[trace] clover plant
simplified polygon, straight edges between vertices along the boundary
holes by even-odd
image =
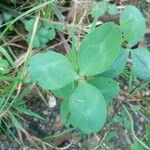
[[[39,21],[39,23],[37,29],[36,35],[35,35],[33,43],[32,48],[39,48],[45,46],[48,41],[49,43],[49,41],[54,39],[56,34],[56,30],[62,31],[63,30],[63,26],[60,25],[62,24],[52,24],[47,21]],[[27,41],[28,45],[31,38],[33,28],[35,21],[35,19],[29,19],[31,20],[26,20],[24,24],[25,24],[25,29],[29,32],[27,36]]]
[[[112,102],[113,98],[117,96],[119,92],[119,84],[111,78],[119,76],[122,72],[127,62],[128,56],[130,55],[132,59],[132,71],[135,76],[141,79],[148,79],[150,76],[150,52],[145,48],[141,48],[131,49],[134,45],[138,43],[143,37],[145,32],[145,23],[144,18],[141,13],[136,7],[132,6],[126,6],[122,12],[120,18],[120,25],[116,25],[115,23],[111,22],[105,23],[97,27],[85,36],[81,43],[78,51],[71,51],[65,56],[54,51],[55,50],[50,50],[46,52],[38,54],[32,57],[29,61],[27,70],[32,82],[35,83],[45,90],[49,90],[57,97],[63,100],[61,104],[60,111],[61,118],[64,124],[67,126],[71,125],[79,129],[84,133],[88,134],[93,133],[100,131],[103,127],[106,121],[107,117],[107,107],[108,103]],[[95,11],[93,15],[99,15]]]

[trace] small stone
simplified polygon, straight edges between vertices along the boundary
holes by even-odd
[[[150,96],[150,92],[149,91],[145,91],[145,96]]]
[[[45,115],[48,115],[48,111],[44,110],[46,111],[43,111],[44,116]]]
[[[94,136],[88,139],[88,148],[90,149],[94,149],[98,144],[100,140],[101,139],[97,136]]]
[[[56,105],[56,98],[54,96],[50,95],[49,98],[49,99],[48,103],[50,108],[54,108]]]

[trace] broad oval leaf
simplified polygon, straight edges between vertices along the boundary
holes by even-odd
[[[118,55],[120,50],[121,40],[121,32],[119,26],[115,25],[114,23],[110,22],[111,23],[106,23],[98,27],[92,32],[87,35],[83,40],[80,47],[79,52],[79,61],[80,75],[95,75],[103,72],[107,70],[114,61]]]
[[[101,74],[101,75],[106,77],[113,78],[118,76],[123,72],[123,68],[124,69],[127,62],[129,51],[127,49],[121,48],[119,55],[118,55],[113,64],[109,67],[107,71]]]
[[[120,18],[120,24],[126,40],[127,40],[130,47],[131,47],[138,43],[143,37],[145,33],[146,28],[145,25],[145,20],[142,14],[136,7],[132,6],[127,6],[122,12]]]
[[[59,89],[63,87],[77,79],[78,77],[72,66],[69,61],[66,57],[60,54],[53,51],[49,51],[49,52],[42,53],[34,56],[30,59],[28,68],[28,72],[30,77],[33,82],[37,82],[38,85],[45,89],[50,90],[54,90]]]
[[[132,70],[135,76],[141,79],[146,79],[150,78],[150,53],[147,49],[143,48],[139,48],[137,49],[133,49],[135,50],[131,51],[132,63]]]
[[[120,87],[119,89],[119,84],[115,81],[113,79],[102,77],[97,77],[99,78],[95,78],[88,81],[88,82],[97,88],[102,94],[106,100],[106,101],[111,102],[113,98],[117,96],[119,93]]]
[[[107,114],[106,103],[104,98],[97,88],[85,82],[81,82],[74,91],[69,100],[69,105],[71,116],[71,124],[76,127],[80,129],[83,133],[88,133],[86,134],[98,132],[102,127],[103,127],[106,120]]]
[[[63,99],[68,99],[72,93],[75,87],[74,84],[74,83],[74,82],[67,85],[60,89],[50,91],[57,97]]]

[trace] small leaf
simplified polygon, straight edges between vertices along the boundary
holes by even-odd
[[[14,106],[14,110],[15,109],[20,113],[33,117],[40,119],[42,119],[43,121],[44,118],[37,114],[38,113],[32,112],[32,111],[28,109],[23,106]]]
[[[126,40],[127,40],[130,47],[131,47],[138,43],[143,37],[145,33],[146,28],[145,25],[145,20],[142,14],[136,7],[132,6],[127,6],[122,12],[120,18],[120,24]]]
[[[8,114],[9,112],[9,116],[12,121],[14,126],[20,130],[26,133],[25,129],[23,127],[16,117],[9,111]]]
[[[103,96],[96,87],[93,86],[85,82],[81,82],[74,91],[69,100],[69,105],[72,121],[71,119],[71,124],[77,128],[78,128],[84,133],[88,133],[86,134],[98,132],[103,127],[106,120],[107,114],[106,103]]]
[[[33,82],[37,82],[38,85],[48,90],[54,90],[62,88],[68,84],[71,83],[79,77],[77,75],[70,63],[68,59],[64,56],[60,54],[53,51],[49,51],[49,52],[42,53],[34,56],[30,59],[29,64],[28,71],[29,75]]]
[[[114,130],[115,131],[111,131],[110,134],[109,132],[105,140],[106,143],[113,139],[113,138],[118,137],[119,133],[118,132]]]
[[[49,39],[50,32],[47,31],[50,31],[43,28],[39,29],[39,31],[37,32],[37,36],[39,40],[42,44],[45,43],[46,43],[50,40]]]
[[[69,84],[64,87],[63,88],[51,91],[56,97],[63,99],[68,99],[72,93],[74,89],[74,83],[71,83]]]
[[[109,4],[108,6],[107,13],[111,15],[115,15],[119,14],[119,12],[117,6],[114,4]]]
[[[92,10],[92,14],[91,14],[93,18],[97,18],[102,16],[106,13],[108,5],[108,2],[102,1],[103,2],[98,2],[94,3]]]
[[[53,40],[55,38],[56,34],[55,29],[53,28],[49,30],[49,38],[48,36],[49,40]]]
[[[97,77],[99,78],[95,78],[88,81],[88,82],[97,88],[102,94],[107,101],[113,101],[111,100],[119,94],[119,90],[120,90],[119,86],[117,82],[109,78],[101,77]]]
[[[32,45],[32,48],[40,48],[41,47],[41,43],[38,37],[35,35]],[[31,38],[32,35],[29,33],[27,36],[27,41],[28,45],[29,45]]]
[[[70,52],[66,54],[66,56],[72,64],[76,72],[77,70],[77,73],[79,69],[78,60],[78,52],[76,51],[70,51]]]
[[[44,21],[43,25],[46,30],[53,28],[54,28],[54,25],[48,21]]]
[[[55,28],[59,31],[63,31],[64,29],[64,24],[60,23],[56,23],[55,25],[54,23],[54,28]]]
[[[115,60],[118,55],[120,50],[121,40],[121,32],[119,26],[115,25],[114,23],[110,22],[111,23],[106,23],[98,27],[92,32],[87,35],[83,40],[80,47],[79,52],[79,61],[80,75],[95,75],[103,72],[107,70]]]
[[[129,51],[127,49],[121,48],[119,55],[118,55],[113,64],[109,67],[107,71],[100,75],[107,77],[112,78],[119,76],[123,71],[127,62]]]
[[[0,57],[0,74],[4,75],[5,74],[9,73],[9,67],[8,69],[9,65],[9,64],[7,60],[5,59],[1,59]]]
[[[42,44],[45,44],[49,41],[54,39],[56,34],[54,28],[48,30],[44,28],[42,28],[38,31],[37,35],[39,39]]]
[[[4,22],[7,22],[13,19],[13,15],[9,12],[4,12],[3,15]]]
[[[35,19],[29,19],[31,20],[27,20],[23,23],[25,24],[25,29],[29,32],[31,33],[33,31],[33,27],[35,22]],[[39,20],[38,25],[38,30],[41,26],[41,22]]]
[[[150,78],[150,53],[147,49],[143,48],[139,48],[137,49],[133,49],[135,50],[131,51],[132,63],[132,70],[135,76],[141,79],[146,79]]]

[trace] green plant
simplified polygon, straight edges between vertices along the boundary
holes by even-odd
[[[127,6],[121,14],[120,21],[120,26],[110,22],[97,27],[93,26],[93,27],[90,33],[88,33],[82,41],[80,47],[78,51],[72,51],[65,56],[54,51],[50,51],[33,56],[30,60],[28,66],[28,71],[31,82],[36,83],[41,87],[52,92],[56,96],[62,99],[64,99],[61,105],[60,112],[62,120],[66,126],[71,125],[75,127],[80,129],[83,133],[93,133],[97,132],[102,129],[106,121],[107,115],[107,104],[112,101],[112,99],[118,95],[119,91],[119,86],[117,82],[110,78],[116,77],[120,75],[123,71],[127,61],[128,56],[131,55],[132,59],[132,71],[134,75],[142,79],[148,79],[150,76],[149,70],[150,72],[150,58],[148,49],[131,49],[134,45],[138,43],[143,37],[145,32],[145,23],[144,18],[141,13],[136,7],[132,6]],[[93,16],[97,19],[99,15],[96,11]]]
[[[5,96],[2,98],[0,98],[0,133],[3,132],[5,132],[8,136],[12,136],[18,143],[20,143],[16,137],[16,129],[18,129],[23,132],[26,133],[26,131],[24,127],[22,126],[23,118],[20,116],[24,115],[40,119],[44,119],[41,116],[36,113],[33,112],[29,109],[27,107],[24,103],[23,100],[27,94],[29,94],[30,91],[26,89],[19,95],[19,96],[11,101],[11,102],[7,100],[7,97]]]
[[[54,39],[56,34],[56,30],[55,32],[56,29],[60,31],[64,30],[63,29],[63,26],[61,26],[57,24],[52,24],[47,21],[39,21],[39,23],[37,29],[36,36],[35,34],[34,40],[32,46],[32,48],[39,48],[45,46],[45,44],[49,41]],[[29,43],[31,39],[32,32],[35,21],[35,19],[32,19],[25,21],[25,29],[29,32],[27,36],[27,42],[29,45]]]
[[[3,74],[1,75],[6,74],[9,72],[9,68],[7,67],[9,67],[9,63],[6,59],[0,58],[0,74]]]

